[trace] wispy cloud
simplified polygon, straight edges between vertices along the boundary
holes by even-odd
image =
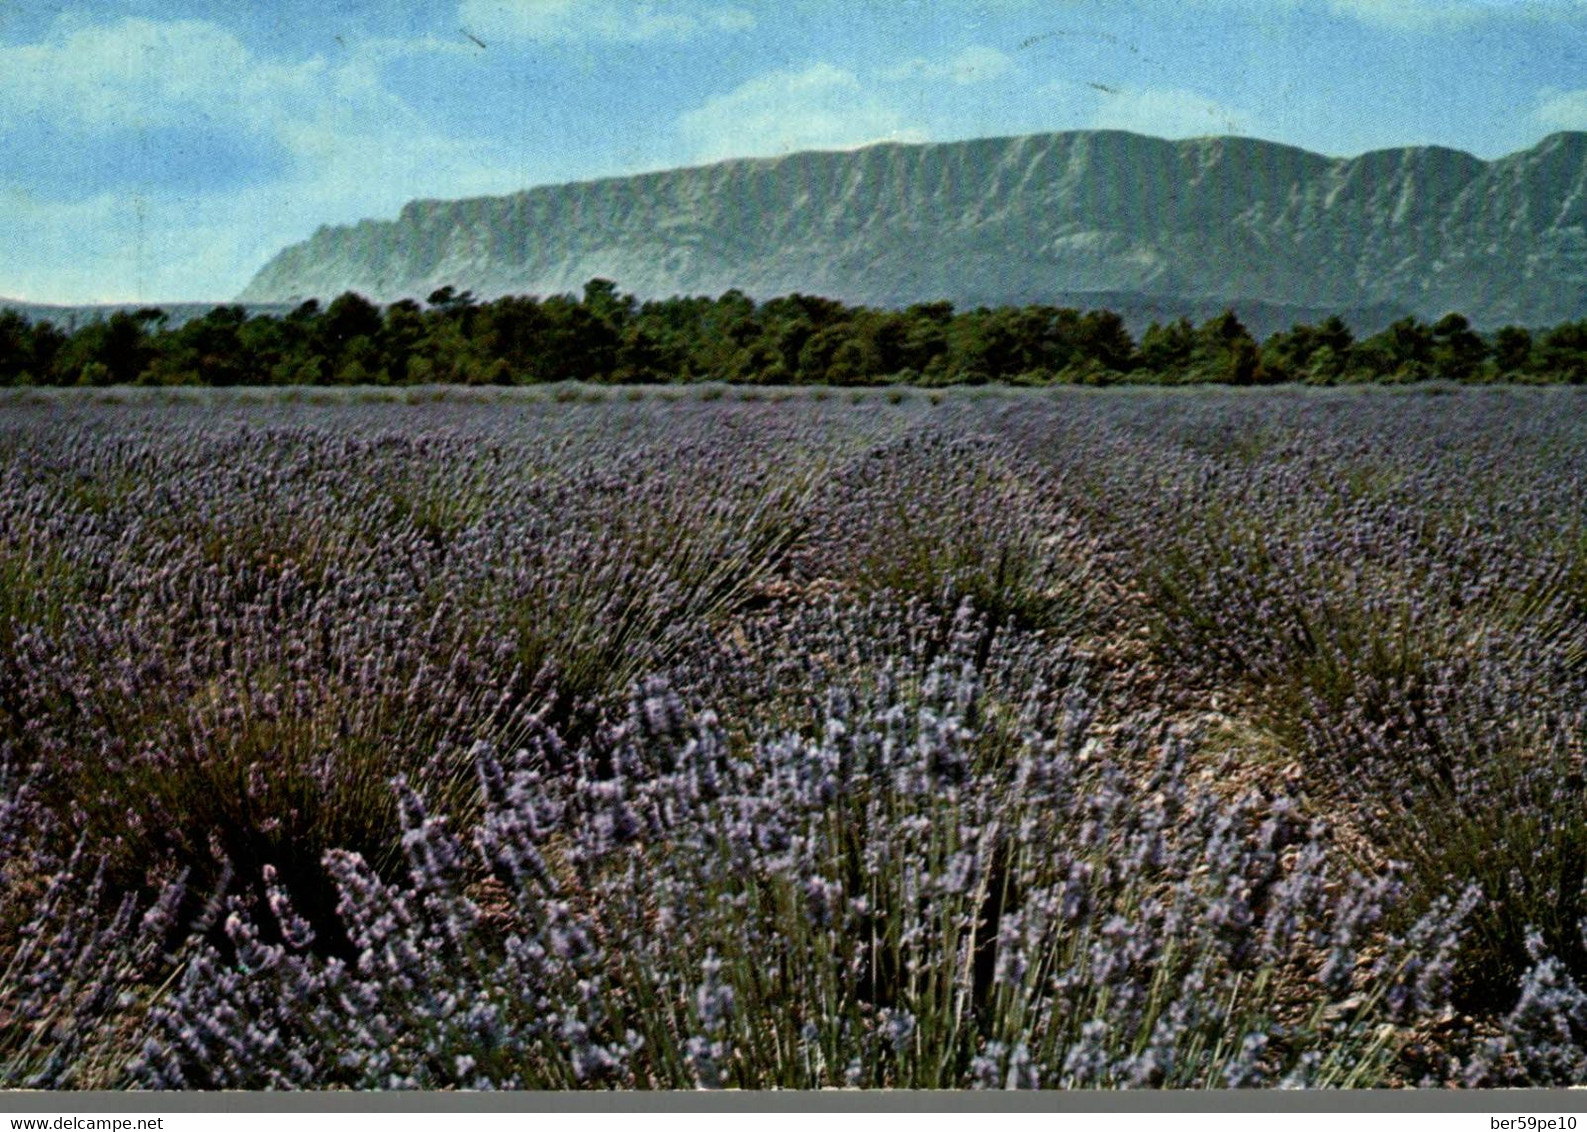
[[[468,32],[483,39],[559,41],[591,40],[621,42],[691,38],[709,31],[740,31],[755,26],[755,17],[744,9],[732,6],[691,7],[677,3],[663,3],[646,0],[460,0],[457,17]]]
[[[1561,91],[1553,90],[1541,92],[1534,117],[1540,126],[1551,130],[1578,130],[1587,129],[1587,88]]]
[[[272,246],[248,225],[239,225],[233,210],[201,198],[179,201],[153,199],[141,193],[101,193],[87,200],[65,203],[38,199],[20,191],[0,189],[0,203],[9,221],[0,232],[0,258],[5,262],[3,297],[57,302],[146,301],[193,299],[224,300],[235,292]]]
[[[1016,69],[1013,59],[1002,51],[987,46],[969,46],[950,58],[942,59],[913,58],[886,70],[882,77],[894,81],[937,81],[946,80],[962,86],[999,79],[1008,75]]]
[[[678,128],[694,160],[713,160],[732,156],[777,155],[804,149],[842,149],[885,140],[923,140],[923,132],[909,123],[900,110],[861,83],[854,73],[821,61],[801,70],[776,71],[753,78],[726,94],[713,97],[679,117]]]
[[[392,212],[412,196],[507,190],[525,179],[497,150],[440,129],[385,87],[382,68],[400,54],[467,51],[459,45],[425,39],[356,43],[337,58],[284,63],[261,59],[230,32],[209,22],[126,19],[102,25],[67,20],[40,43],[0,48],[0,128],[8,136],[8,161],[0,167],[0,201],[12,223],[0,227],[0,261],[6,264],[6,289],[75,300],[107,297],[107,280],[119,280],[120,297],[224,297],[241,287],[249,271],[283,243],[321,224]]]
[[[200,116],[235,117],[262,90],[291,90],[310,77],[305,69],[261,65],[231,32],[202,21],[162,21],[125,19],[112,24],[83,24],[63,19],[52,36],[40,43],[0,48],[0,125],[9,128],[31,116],[70,117],[88,126],[108,128],[144,125],[152,119]]]
[[[1127,130],[1161,137],[1178,138],[1213,135],[1250,133],[1253,118],[1248,112],[1222,103],[1191,90],[1172,88],[1113,89],[1092,84],[1091,89],[1101,97],[1089,123],[1094,128]]]

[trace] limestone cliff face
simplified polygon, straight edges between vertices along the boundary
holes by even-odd
[[[1176,142],[1105,130],[921,145],[885,144],[848,152],[816,152],[538,188],[503,197],[409,203],[396,220],[325,229],[276,255],[244,290],[242,300],[282,302],[355,290],[380,301],[423,296],[444,283],[479,294],[577,292],[590,277],[606,277],[640,297],[717,293],[736,287],[760,298],[800,291],[882,306],[945,298],[962,305],[1036,302],[1100,292],[1213,303],[1248,300],[1325,310],[1391,306],[1429,317],[1460,309],[1480,324],[1547,324],[1587,315],[1587,134],[1555,134],[1528,150],[1489,163],[1450,149],[1420,146],[1338,160],[1255,139],[1213,138]]]

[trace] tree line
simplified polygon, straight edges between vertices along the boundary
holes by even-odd
[[[716,381],[750,384],[1235,384],[1413,382],[1431,379],[1580,384],[1587,380],[1587,319],[1536,331],[1515,325],[1480,334],[1457,312],[1429,323],[1410,316],[1360,340],[1338,316],[1255,339],[1232,310],[1197,325],[1185,318],[1149,326],[1136,341],[1116,312],[1035,305],[957,310],[948,302],[921,303],[902,310],[877,309],[799,293],[759,302],[741,293],[642,301],[597,278],[580,295],[512,296],[486,301],[445,286],[422,303],[407,299],[382,307],[350,291],[325,304],[310,299],[284,315],[250,314],[241,305],[222,306],[179,326],[158,308],[121,311],[71,331],[0,310],[0,385],[531,384],[569,380],[622,384]]]

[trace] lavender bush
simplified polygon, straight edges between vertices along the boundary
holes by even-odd
[[[1293,1087],[1581,1082],[1587,825],[1580,806],[1587,675],[1587,438],[1575,393],[903,393],[862,402],[764,391],[590,397],[572,394],[391,403],[14,403],[0,419],[0,1058],[7,1085],[198,1088]]]

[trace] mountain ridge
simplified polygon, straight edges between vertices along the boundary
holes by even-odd
[[[1075,131],[937,143],[886,142],[853,150],[811,151],[535,187],[502,196],[410,201],[394,219],[327,227],[276,254],[241,294],[241,302],[287,302],[355,290],[379,301],[422,296],[444,284],[481,295],[577,292],[590,277],[607,277],[641,298],[741,290],[759,299],[798,291],[881,307],[945,299],[963,306],[1048,302],[1058,294],[1114,293],[1204,305],[1236,301],[1312,309],[1400,309],[1428,318],[1459,309],[1479,325],[1550,324],[1587,315],[1587,133],[1555,132],[1528,149],[1488,161],[1442,146],[1401,147],[1341,159],[1255,138],[1215,137],[1173,141],[1120,131]]]
[[[134,314],[140,311],[159,311],[164,317],[164,325],[174,329],[210,314],[214,309],[233,303],[196,300],[80,303],[46,303],[0,296],[0,312],[13,312],[30,323],[50,322],[70,334],[85,325],[106,320],[116,313]],[[289,312],[293,305],[286,303],[243,303],[247,315],[281,316]]]

